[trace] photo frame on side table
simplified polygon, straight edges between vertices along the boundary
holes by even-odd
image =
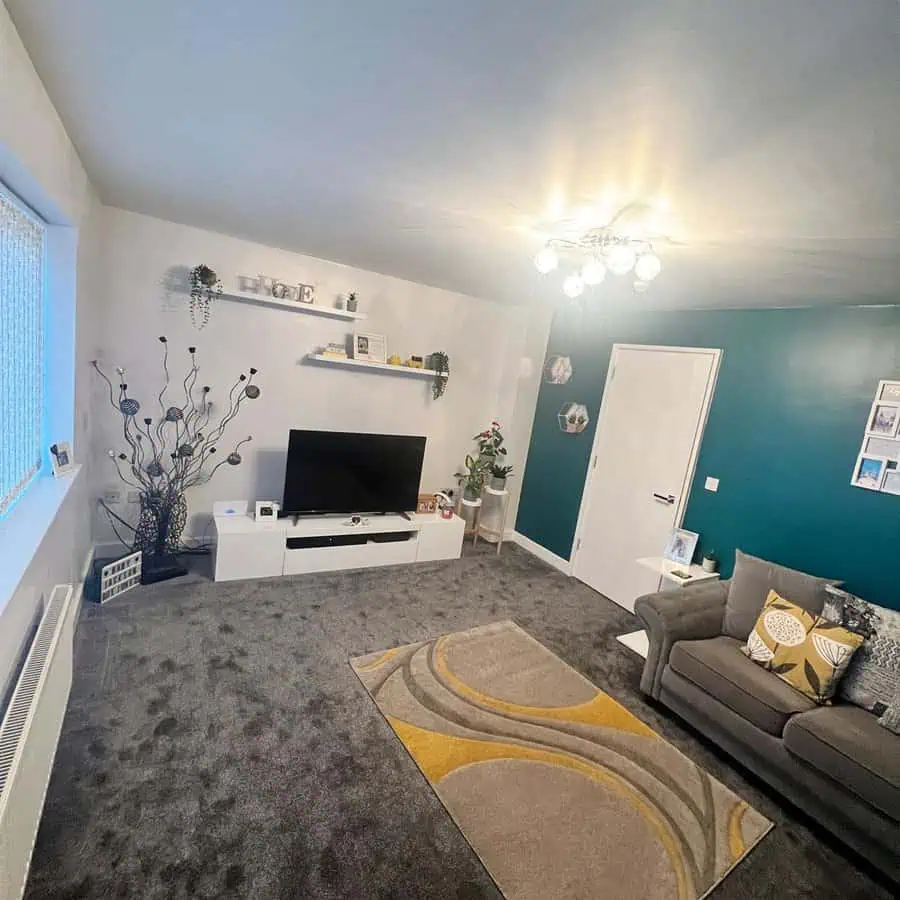
[[[684,529],[674,528],[671,533],[663,554],[664,559],[685,566],[691,565],[699,537],[698,533],[688,531]]]
[[[387,363],[387,352],[386,337],[382,335],[369,333],[353,333],[353,358],[362,361]]]

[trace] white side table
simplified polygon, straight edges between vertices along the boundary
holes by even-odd
[[[701,566],[694,564],[686,566],[660,557],[638,558],[638,564],[659,574],[659,585],[658,590],[665,591],[678,589],[702,582],[720,579],[720,572],[705,572]],[[685,578],[674,575],[675,571],[687,573],[689,577]]]
[[[659,574],[658,591],[676,591],[688,586],[720,579],[720,573],[716,572],[712,573],[704,571],[701,566],[692,564],[688,566],[672,562],[661,557],[650,557],[636,559],[638,564]],[[649,642],[645,630],[637,631],[617,636],[618,641],[645,659],[649,651]],[[684,578],[674,575],[675,571],[687,573],[688,577]]]
[[[509,506],[509,500],[510,496],[508,490],[498,490],[486,486],[482,494],[501,498],[501,506],[500,525],[499,530],[486,527],[482,524],[481,517],[481,509],[479,509],[479,514],[474,529],[473,546],[477,543],[478,537],[482,535],[486,535],[497,538],[497,553],[499,554],[502,546],[505,530]]]

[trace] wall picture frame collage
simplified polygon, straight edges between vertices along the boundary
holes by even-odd
[[[866,428],[851,480],[853,486],[877,492],[900,495],[900,381],[881,380],[867,418]]]

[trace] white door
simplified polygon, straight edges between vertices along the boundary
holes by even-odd
[[[636,598],[658,589],[659,575],[635,563],[638,558],[661,556],[671,529],[681,523],[718,367],[719,350],[614,345],[576,535],[573,575],[631,612]]]

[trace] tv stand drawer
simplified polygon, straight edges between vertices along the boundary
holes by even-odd
[[[285,548],[283,574],[288,575],[411,563],[416,561],[417,541],[414,536],[412,539],[380,543],[369,540],[361,544],[337,546],[321,546],[313,548]]]

